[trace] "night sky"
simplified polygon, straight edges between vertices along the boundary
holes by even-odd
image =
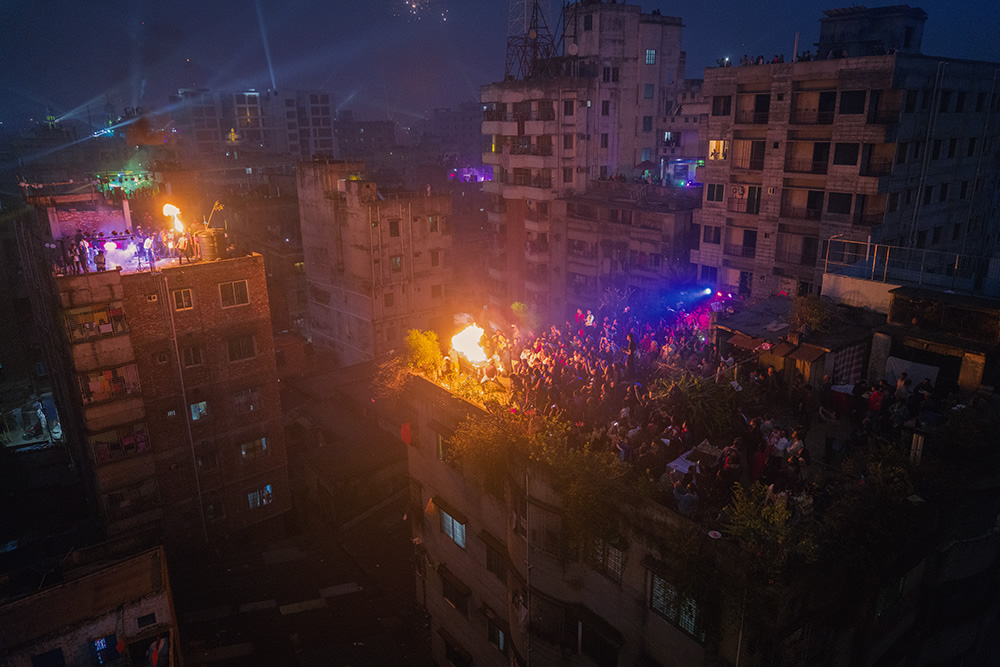
[[[362,118],[391,118],[405,124],[432,109],[477,99],[479,86],[502,78],[509,2],[505,0],[409,0],[369,0],[360,2],[281,0],[172,0],[168,2],[87,0],[0,0],[0,121],[7,130],[41,118],[48,105],[61,117],[67,115],[96,122],[109,100],[119,112],[125,107],[142,106],[147,112],[164,109],[169,93],[194,85],[227,89],[241,86],[267,88],[321,88],[333,93],[341,109],[353,109]],[[655,9],[684,18],[689,77],[697,77],[721,55],[738,60],[743,53],[791,55],[796,30],[801,33],[800,51],[817,40],[822,9],[848,5],[827,0],[711,1],[689,4],[648,0],[641,3],[645,13]],[[928,12],[923,53],[953,57],[1000,61],[1000,3],[996,0],[929,0],[913,3]]]

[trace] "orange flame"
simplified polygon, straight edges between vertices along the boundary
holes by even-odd
[[[484,332],[482,328],[472,323],[460,332],[453,336],[451,343],[453,349],[465,356],[470,363],[480,363],[485,362],[487,358],[479,342]]]

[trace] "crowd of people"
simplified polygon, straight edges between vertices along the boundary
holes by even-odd
[[[153,268],[157,260],[176,258],[179,264],[189,263],[200,257],[201,251],[198,235],[175,230],[172,224],[158,228],[147,213],[142,224],[136,224],[132,231],[112,232],[109,237],[103,233],[86,233],[78,229],[73,237],[60,239],[54,269],[57,274],[68,275],[77,275],[94,271],[99,272],[118,267]]]
[[[849,57],[848,51],[844,49],[837,50],[828,49],[825,56],[819,53],[813,53],[810,48],[801,53],[794,59],[798,62],[805,62],[821,60],[829,60]],[[740,59],[738,65],[746,66],[785,63],[785,54],[777,54],[769,59],[762,55],[754,56],[750,54],[744,54]],[[896,47],[885,48],[880,41],[872,47],[870,55],[891,55],[897,52]],[[729,58],[717,58],[718,67],[731,67],[732,63]]]
[[[710,508],[720,509],[727,503],[734,482],[760,481],[770,486],[773,494],[800,492],[806,485],[810,461],[804,442],[805,430],[783,428],[768,416],[750,418],[740,407],[733,416],[731,432],[736,438],[715,459],[689,465],[677,464],[684,454],[697,445],[681,416],[680,397],[671,391],[665,395],[652,384],[660,377],[693,374],[709,381],[730,382],[734,379],[732,354],[722,356],[708,340],[711,310],[720,308],[718,303],[678,310],[655,322],[640,322],[626,310],[622,318],[597,318],[592,311],[577,310],[574,320],[535,335],[524,334],[513,326],[510,337],[499,332],[483,338],[488,361],[484,380],[501,373],[509,377],[513,409],[561,419],[570,426],[571,444],[589,443],[591,447],[615,453],[637,475],[658,486],[662,500],[688,515]]]

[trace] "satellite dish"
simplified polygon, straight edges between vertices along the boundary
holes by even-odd
[[[567,53],[572,56],[577,55],[579,50],[577,45],[574,43],[570,43],[567,47]]]

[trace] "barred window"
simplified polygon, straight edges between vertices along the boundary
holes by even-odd
[[[140,389],[138,372],[134,363],[118,368],[79,374],[78,379],[84,404],[89,404],[118,399],[139,393]]]
[[[262,487],[249,492],[247,494],[249,509],[254,510],[269,505],[273,502],[272,488],[272,484],[267,484]]]
[[[129,331],[121,301],[102,304],[98,304],[66,311],[65,316],[65,325],[71,343],[118,335]]]
[[[258,388],[249,388],[236,392],[233,397],[234,403],[234,411],[238,414],[249,414],[260,409],[261,405],[260,393]]]
[[[220,283],[219,288],[223,308],[249,304],[249,299],[247,281],[244,280],[225,283]]]
[[[176,311],[192,309],[193,307],[192,293],[190,289],[178,289],[173,291],[173,295],[174,307]]]
[[[199,346],[190,346],[192,347],[187,347],[182,350],[182,359],[184,367],[191,367],[201,365],[202,361],[201,350]]]
[[[617,582],[621,581],[624,563],[624,551],[603,539],[594,537],[589,541],[586,562],[593,568]]]
[[[460,522],[442,508],[440,511],[441,523],[441,530],[459,546],[464,549],[466,546],[466,528],[465,524]]]
[[[681,595],[673,585],[661,576],[655,573],[651,573],[652,579],[651,586],[650,607],[678,627],[699,641],[705,642],[705,631],[699,617],[699,611],[696,603],[692,598]]]
[[[158,495],[155,479],[149,479],[142,482],[125,486],[104,495],[105,510],[109,519],[116,520],[128,516],[134,515],[152,508],[158,504]]]

